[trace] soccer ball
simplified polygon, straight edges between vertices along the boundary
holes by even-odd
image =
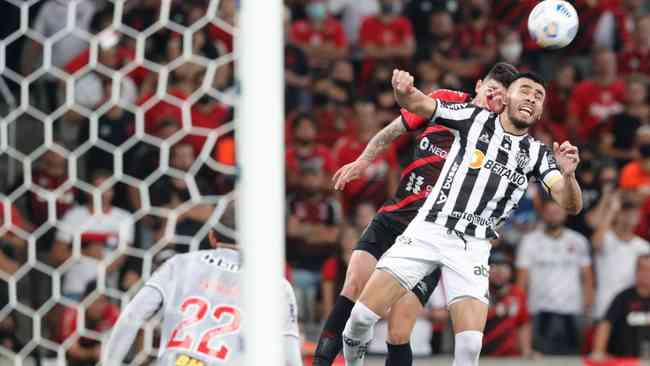
[[[571,43],[578,31],[579,21],[577,13],[574,7],[566,1],[556,0],[545,0],[536,5],[531,12],[528,19],[528,30],[533,40],[541,47],[555,49],[564,47]]]

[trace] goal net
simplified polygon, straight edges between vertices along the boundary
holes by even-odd
[[[6,21],[0,43],[0,166],[2,191],[0,205],[0,364],[68,364],[72,356],[94,363],[111,322],[154,270],[173,254],[207,248],[207,232],[214,227],[224,236],[234,237],[234,228],[221,219],[226,206],[233,201],[236,180],[234,132],[239,113],[235,110],[239,97],[234,51],[239,0],[58,0],[44,1],[1,0]],[[157,351],[159,334],[154,321],[143,329],[129,357],[132,364],[150,364]],[[241,118],[258,118],[254,111]]]

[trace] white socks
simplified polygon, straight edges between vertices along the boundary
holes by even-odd
[[[372,340],[374,325],[381,317],[376,314],[361,302],[356,302],[344,329],[343,334],[343,350],[346,366],[362,366],[368,343]]]
[[[453,366],[479,366],[478,362],[482,346],[483,333],[478,331],[464,331],[456,334],[455,337],[454,359]]]

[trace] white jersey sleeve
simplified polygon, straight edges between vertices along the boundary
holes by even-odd
[[[296,300],[294,292],[292,286],[285,278],[284,282],[285,294],[285,299],[287,307],[285,323],[283,329],[283,335],[288,336],[293,336],[299,338],[298,320],[298,316]]]
[[[430,121],[460,132],[467,132],[472,124],[476,113],[481,109],[470,103],[453,103],[442,101],[436,98],[436,109]]]
[[[169,302],[172,291],[173,286],[175,286],[175,280],[174,275],[175,265],[177,261],[178,256],[175,256],[166,261],[161,267],[157,269],[149,280],[145,284],[145,286],[149,286],[159,291],[162,297],[164,302]]]

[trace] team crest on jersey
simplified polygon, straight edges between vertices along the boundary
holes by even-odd
[[[527,167],[530,161],[530,157],[529,157],[527,152],[523,150],[520,150],[516,155],[515,159],[519,168],[523,170]]]
[[[501,145],[500,147],[505,150],[508,151],[510,150],[512,146],[512,142],[509,136],[504,136],[503,141],[502,139]]]

